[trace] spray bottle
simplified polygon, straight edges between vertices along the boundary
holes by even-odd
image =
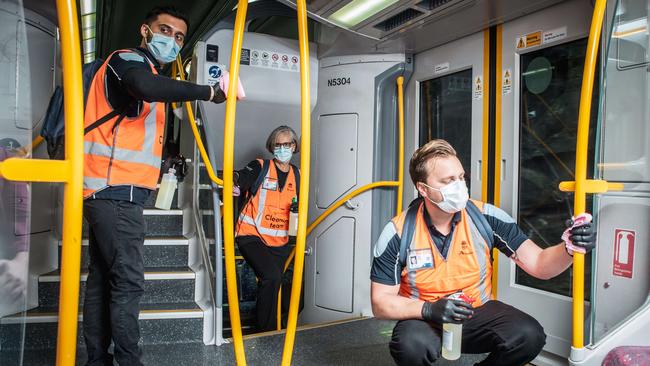
[[[462,324],[448,323],[444,323],[443,326],[442,349],[442,357],[448,360],[457,360],[461,355],[462,329]],[[461,300],[471,305],[475,300],[465,295],[461,290],[448,296],[449,299]]]
[[[298,204],[297,199],[298,198],[294,197],[291,204],[290,208],[289,223],[288,235],[291,236],[295,236],[297,235],[298,223]]]
[[[163,174],[159,189],[157,194],[157,198],[155,203],[155,207],[159,209],[168,210],[171,208],[171,205],[177,185],[176,170],[173,168],[169,168],[168,173]]]

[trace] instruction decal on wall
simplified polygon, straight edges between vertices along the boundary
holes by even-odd
[[[449,62],[445,62],[434,66],[434,74],[438,74],[446,72],[450,69],[450,64]]]
[[[542,43],[545,44],[552,43],[563,39],[567,37],[567,27],[565,26],[563,27],[558,28],[545,32],[544,31]]]
[[[273,69],[292,72],[299,72],[299,56],[297,55],[290,54],[273,51],[250,49],[250,66],[255,67]]]
[[[481,99],[483,95],[483,90],[484,86],[483,83],[483,79],[481,75],[479,75],[474,79],[473,90],[473,99],[476,100]]]
[[[512,73],[510,69],[505,69],[503,72],[502,90],[502,94],[505,95],[511,93],[512,89]]]

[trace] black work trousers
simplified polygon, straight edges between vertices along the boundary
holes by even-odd
[[[464,322],[462,328],[462,337],[461,352],[470,354],[489,353],[489,356],[477,365],[519,366],[524,365],[534,359],[541,351],[545,343],[546,336],[542,327],[536,320],[527,314],[513,307],[498,301],[490,301],[476,309],[472,318]],[[391,354],[398,365],[433,365],[441,356],[441,331],[440,327],[422,320],[401,320],[395,326],[389,347]]]
[[[239,250],[246,261],[253,269],[258,279],[257,290],[256,309],[257,323],[258,331],[265,331],[276,330],[277,322],[277,310],[278,292],[282,284],[284,264],[291,251],[291,246],[287,245],[280,247],[268,247],[259,237],[253,236],[245,236],[236,238]],[[283,304],[287,300],[283,298]]]
[[[141,361],[141,351],[138,345],[140,334],[138,321],[140,300],[144,292],[144,277],[143,248],[145,229],[142,206],[127,201],[99,200],[84,201],[84,215],[89,225],[89,248],[90,260],[83,311],[83,329],[88,357],[87,365],[113,365],[113,356],[108,352],[111,341],[113,341],[115,358],[120,365],[143,365]]]

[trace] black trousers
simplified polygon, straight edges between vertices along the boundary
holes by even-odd
[[[542,326],[533,318],[527,314],[513,307],[498,301],[490,301],[480,307],[476,308],[473,317],[463,323],[461,352],[470,354],[485,353],[491,354],[478,365],[518,366],[526,364],[537,356],[544,346],[546,337]],[[424,321],[412,319],[399,321],[394,328],[392,339],[389,345],[391,354],[398,365],[433,365],[441,356],[441,331],[440,327]]]
[[[143,248],[145,229],[142,206],[126,201],[102,200],[85,200],[84,205],[84,215],[89,225],[89,248],[90,260],[83,311],[83,329],[88,357],[87,365],[113,365],[113,357],[108,351],[112,339],[115,358],[120,365],[143,365],[141,361],[141,351],[138,345],[140,334],[138,321],[140,300],[144,292],[144,279]]]
[[[291,247],[287,245],[280,247],[269,247],[259,238],[255,236],[245,236],[237,238],[238,249],[246,261],[253,269],[258,279],[256,306],[257,325],[259,331],[268,331],[276,329],[277,321],[277,310],[278,292],[282,284],[284,264],[291,251]],[[283,295],[283,303],[287,300]]]

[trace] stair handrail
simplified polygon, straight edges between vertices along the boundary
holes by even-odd
[[[0,163],[0,176],[8,180],[16,181],[64,183],[62,250],[61,259],[61,278],[57,341],[56,364],[60,366],[71,366],[75,364],[77,336],[78,302],[79,296],[83,193],[83,100],[80,38],[76,2],[72,0],[57,0],[56,4],[60,38],[63,70],[65,133],[65,160],[10,158]]]

